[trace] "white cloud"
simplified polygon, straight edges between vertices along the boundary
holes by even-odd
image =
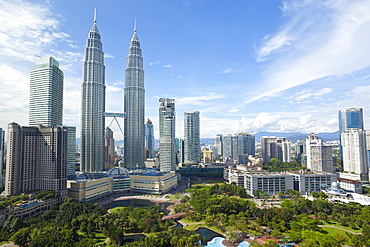
[[[207,94],[202,96],[184,97],[177,97],[176,100],[176,104],[177,106],[188,105],[199,105],[197,106],[205,105],[205,102],[203,101],[207,101],[217,99],[225,98],[226,96],[226,94],[207,93]]]
[[[311,93],[304,93],[306,94],[302,94],[296,97],[297,102],[298,101],[309,98],[314,94]]]
[[[348,0],[308,1],[292,1],[282,7],[288,23],[282,29],[265,41],[263,46],[259,48],[260,59],[270,56],[270,61],[266,64],[265,77],[260,83],[261,87],[254,91],[249,92],[251,96],[245,103],[246,104],[264,97],[274,97],[277,93],[305,83],[330,77],[339,77],[343,75],[348,75],[366,68],[370,68],[370,31],[370,1],[363,0],[353,1]],[[290,49],[279,53],[273,53],[292,41]],[[330,89],[327,89],[321,93],[328,93]]]
[[[9,1],[2,0],[0,3],[0,55],[17,59],[31,61],[35,61],[35,55],[43,55],[44,46],[50,46],[54,44],[59,40],[67,39],[69,35],[59,30],[59,23],[54,14],[51,13],[50,6],[43,6],[36,3],[31,3],[19,0]]]
[[[115,58],[115,56],[107,53],[105,53],[104,56],[104,58]]]
[[[315,93],[315,96],[322,96],[326,94],[328,94],[334,91],[333,90],[332,88],[323,88],[319,90],[318,89]]]
[[[266,59],[266,57],[272,54],[283,51],[287,50],[291,45],[292,47],[292,42],[297,39],[296,37],[288,35],[288,30],[284,30],[275,36],[271,37],[266,35],[263,39],[263,41],[264,45],[259,49],[257,57],[257,61],[262,61]]]
[[[234,70],[232,69],[225,69],[220,72],[221,73],[226,74],[234,72]]]
[[[177,76],[177,79],[179,79],[183,78],[183,76]]]
[[[158,61],[154,62],[150,62],[149,64],[150,66],[155,65],[160,63],[159,59]]]
[[[164,65],[163,68],[172,68],[172,64],[166,64],[168,65]]]

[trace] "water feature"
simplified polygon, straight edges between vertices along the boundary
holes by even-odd
[[[201,236],[206,238],[207,242],[211,241],[214,238],[219,237],[223,237],[222,235],[214,231],[209,229],[210,228],[203,227],[199,227],[195,232],[201,235]]]
[[[24,209],[32,206],[37,204],[42,203],[38,201],[36,202],[30,203],[23,206],[22,209]]]
[[[135,242],[135,241],[139,241],[143,238],[147,236],[143,234],[133,234],[131,235],[125,235],[123,239],[124,243]]]
[[[221,237],[216,237],[214,238],[205,245],[204,247],[224,247],[226,246],[222,244],[223,240],[225,240],[225,238]],[[248,242],[244,241],[243,241],[237,246],[240,247],[248,247],[251,245]]]

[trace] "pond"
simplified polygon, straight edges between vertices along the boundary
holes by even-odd
[[[175,204],[171,202],[166,202],[152,201],[144,199],[123,199],[121,200],[112,201],[109,205],[108,203],[107,208],[109,209],[117,207],[148,207],[156,205],[159,205],[161,211],[167,214],[169,213],[169,210],[165,209],[169,206]]]
[[[139,241],[143,238],[147,236],[143,234],[133,234],[131,235],[125,235],[123,239],[124,243],[128,243],[132,242]]]
[[[195,232],[201,235],[201,236],[206,238],[207,242],[211,241],[214,238],[219,237],[223,237],[222,235],[216,232],[204,227],[199,227]]]

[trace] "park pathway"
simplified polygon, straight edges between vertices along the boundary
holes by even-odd
[[[201,224],[205,224],[205,222],[198,222],[190,223],[186,223],[181,220],[177,220],[178,222],[184,226],[193,225]]]
[[[357,233],[346,229],[330,225],[318,225],[318,227],[325,227],[337,229],[345,231],[353,234],[358,235],[363,234],[361,233]]]

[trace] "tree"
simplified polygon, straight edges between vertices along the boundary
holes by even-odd
[[[12,236],[12,240],[14,241],[14,244],[18,245],[22,247],[22,246],[26,246],[31,239],[30,236],[30,229],[28,228],[23,228],[18,231]]]

